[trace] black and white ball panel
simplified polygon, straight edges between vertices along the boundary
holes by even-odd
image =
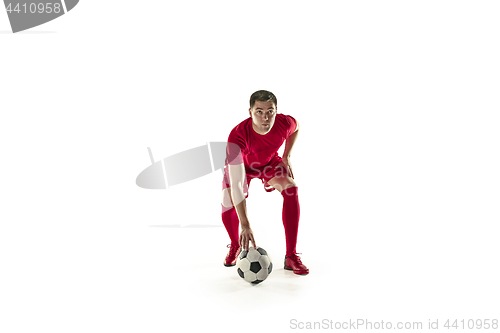
[[[257,284],[262,282],[268,277],[272,270],[272,264],[271,260],[269,256],[265,250],[261,248],[254,249],[253,247],[250,247],[249,251],[242,251],[239,256],[236,264],[237,270],[238,275],[246,281],[253,284]]]

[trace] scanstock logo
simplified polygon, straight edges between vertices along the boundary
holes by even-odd
[[[55,19],[65,14],[74,8],[78,4],[79,0],[47,0],[43,1],[39,0],[27,0],[23,1],[11,0],[4,0],[5,6],[13,33],[19,32],[25,30],[38,26]]]
[[[204,176],[221,169],[224,174],[227,142],[210,142],[205,145],[190,149],[167,157],[162,160],[155,161],[151,150],[148,146],[148,149],[151,161],[151,165],[146,168],[137,176],[136,181],[137,186],[147,189],[166,189],[171,186],[184,183],[198,178]],[[236,145],[234,149],[240,149]]]

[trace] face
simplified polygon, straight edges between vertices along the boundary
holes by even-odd
[[[277,110],[277,108],[274,103],[270,101],[266,102],[260,101],[256,101],[253,107],[248,110],[252,119],[253,125],[254,130],[258,133],[262,135],[266,134],[270,131],[273,126],[275,121],[275,117]]]

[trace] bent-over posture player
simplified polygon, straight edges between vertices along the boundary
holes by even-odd
[[[291,151],[298,134],[299,126],[297,122],[293,117],[277,113],[277,98],[272,92],[261,90],[251,94],[249,111],[250,117],[238,124],[231,132],[228,138],[223,180],[222,213],[222,220],[231,240],[230,249],[224,261],[224,266],[234,266],[242,247],[247,252],[250,242],[257,248],[252,230],[247,216],[246,201],[250,181],[254,178],[261,179],[267,192],[277,189],[283,195],[283,207],[282,216],[286,239],[286,251],[284,268],[298,274],[308,274],[309,270],[301,261],[296,252],[296,248],[300,210],[297,185],[294,180],[290,159]],[[283,158],[279,157],[277,152],[286,139]],[[239,234],[239,227],[241,223],[241,234]]]

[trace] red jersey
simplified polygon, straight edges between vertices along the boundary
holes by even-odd
[[[226,164],[234,165],[244,163],[245,168],[247,175],[253,175],[257,176],[262,173],[265,167],[269,165],[273,167],[277,166],[281,160],[277,153],[283,142],[297,129],[297,123],[294,118],[288,115],[280,114],[276,114],[274,125],[267,134],[263,135],[256,133],[252,125],[252,118],[250,117],[243,121],[234,128],[229,135],[226,154]]]

